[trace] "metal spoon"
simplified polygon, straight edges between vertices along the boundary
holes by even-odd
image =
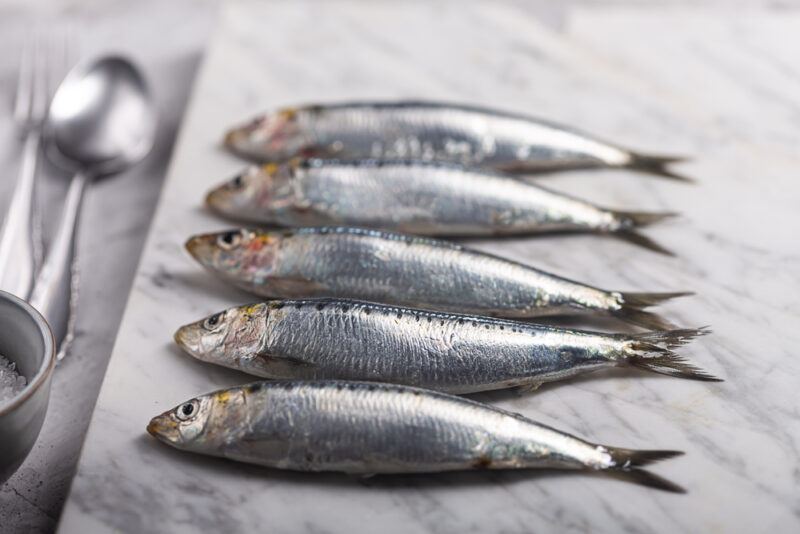
[[[35,283],[30,303],[39,310],[51,326],[59,352],[59,358],[63,357],[71,329],[70,324],[74,299],[74,272],[75,244],[80,210],[85,188],[95,177],[121,172],[143,158],[152,148],[155,136],[157,119],[145,81],[135,66],[123,57],[107,56],[77,67],[70,72],[59,87],[51,103],[45,125],[49,142],[46,152],[54,163],[75,172],[67,194],[59,226],[41,271]]]

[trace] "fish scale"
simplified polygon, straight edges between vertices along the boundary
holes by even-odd
[[[643,469],[645,465],[682,454],[676,451],[657,450],[653,451],[632,450],[594,444],[510,412],[466,399],[411,387],[363,382],[331,381],[280,382],[256,383],[218,391],[192,399],[152,419],[146,430],[161,441],[178,449],[272,467],[302,471],[336,471],[359,474],[425,473],[456,470],[549,468],[603,472],[641,484],[674,492],[683,491],[680,487]]]
[[[241,288],[266,297],[341,297],[417,307],[514,318],[528,318],[546,315],[597,313],[612,315],[628,322],[653,329],[667,329],[672,325],[644,308],[688,293],[626,293],[602,290],[505,259],[447,242],[396,233],[347,227],[321,227],[273,232],[246,229],[195,236],[185,244],[190,253],[205,267]]]
[[[548,125],[505,114],[487,112],[478,108],[408,102],[401,105],[360,104],[304,109],[299,109],[296,115],[300,132],[314,132],[315,143],[307,148],[322,154],[336,155],[341,157],[422,158],[490,166],[521,161],[520,155],[535,153],[540,157],[532,163],[544,168],[571,163],[576,166],[590,166],[601,163],[604,156],[611,164],[623,164],[626,158],[621,150],[582,140],[573,134]],[[570,162],[565,156],[573,154],[575,158]],[[583,155],[579,155],[581,148],[588,149]]]
[[[288,227],[306,227],[324,225],[348,225],[432,236],[493,236],[532,235],[557,232],[588,233],[612,235],[664,254],[671,253],[638,231],[639,227],[649,225],[675,214],[621,211],[603,208],[582,200],[527,182],[520,181],[502,173],[438,162],[406,161],[297,159],[289,162],[248,168],[240,175],[208,192],[206,201],[210,209],[232,219]]]
[[[687,180],[666,167],[682,158],[648,155],[624,149],[576,130],[537,118],[477,106],[420,101],[356,102],[288,108],[266,113],[245,125],[231,129],[225,136],[224,145],[238,155],[255,161],[280,162],[301,155],[326,158],[363,159],[371,158],[453,162],[471,166],[513,172],[521,174],[572,169],[601,168],[626,168],[678,180]]]
[[[174,338],[184,350],[198,359],[268,378],[279,379],[337,379],[365,380],[404,384],[457,393],[468,393],[519,386],[535,387],[543,383],[605,368],[630,365],[654,372],[701,380],[717,380],[682,360],[672,349],[706,332],[702,330],[684,330],[639,334],[611,334],[565,329],[492,318],[435,312],[347,300],[311,299],[275,301],[233,308],[179,329]]]

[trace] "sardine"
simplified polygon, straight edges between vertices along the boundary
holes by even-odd
[[[633,293],[608,291],[570,280],[515,262],[443,241],[380,231],[341,227],[327,227],[277,231],[243,229],[195,236],[187,241],[186,248],[201,265],[228,282],[263,297],[280,298],[337,297],[422,308],[510,318],[528,318],[550,315],[569,315],[591,313],[609,315],[646,328],[669,329],[674,326],[645,308],[688,293]]]
[[[331,381],[309,382],[260,382],[218,391],[194,398],[152,419],[146,430],[161,441],[177,449],[280,469],[313,472],[330,471],[367,475],[455,471],[546,468],[577,471],[600,472],[643,485],[674,492],[685,492],[680,486],[640,468],[651,463],[681,455],[680,451],[658,450],[631,450],[592,443],[536,422],[523,416],[467,399],[410,387],[362,382]]]
[[[450,162],[523,174],[547,171],[593,168],[625,168],[679,180],[688,180],[666,168],[684,158],[646,155],[624,149],[563,126],[531,117],[479,107],[428,102],[407,101],[403,102],[363,102],[286,108],[259,116],[247,124],[230,130],[223,141],[232,152],[249,159],[264,162],[279,162],[296,156],[356,159],[409,159]]]
[[[176,343],[190,355],[200,360],[270,379],[341,379],[396,383],[461,394],[516,387],[535,390],[543,383],[565,379],[588,372],[620,366],[629,366],[670,376],[708,381],[719,380],[688,363],[672,350],[707,332],[703,329],[687,329],[637,334],[613,334],[565,329],[485,317],[435,312],[347,300],[314,299],[273,301],[232,308],[180,328],[175,335]]]
[[[590,203],[497,173],[441,163],[325,160],[313,159],[251,167],[232,180],[211,191],[207,196],[207,204],[213,211],[236,220],[290,227],[333,225],[358,226],[405,232],[419,235],[454,236],[530,235],[555,232],[585,232],[611,234],[658,252],[671,254],[635,229],[675,215],[671,213],[627,212],[601,208]]]

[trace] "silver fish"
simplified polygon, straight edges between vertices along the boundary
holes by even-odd
[[[236,220],[292,227],[303,227],[338,224],[392,230],[421,235],[454,236],[529,235],[554,232],[585,232],[611,234],[658,252],[669,254],[665,249],[637,232],[637,228],[676,215],[672,213],[647,213],[610,210],[501,174],[449,164],[408,161],[376,161],[298,160],[285,163],[251,167],[235,178],[211,191],[205,200],[213,211]]]
[[[273,301],[232,308],[180,328],[175,335],[176,343],[190,355],[200,360],[271,379],[342,379],[396,383],[461,394],[515,387],[534,389],[543,383],[565,379],[588,372],[620,366],[629,366],[670,376],[708,381],[719,381],[688,363],[672,350],[707,332],[700,328],[638,334],[611,334],[558,328],[477,316],[449,314],[347,300],[313,299]]]
[[[633,293],[608,291],[570,280],[518,263],[444,241],[373,230],[342,227],[326,227],[278,231],[266,231],[245,229],[194,236],[187,241],[186,248],[196,260],[208,270],[240,288],[268,298],[338,297],[414,307],[510,318],[529,318],[548,315],[605,314],[646,328],[671,329],[673,325],[645,309],[662,301],[690,293]]]
[[[232,152],[249,159],[265,162],[283,161],[294,156],[357,159],[409,159],[450,162],[517,173],[522,173],[591,168],[618,168],[631,169],[679,180],[688,180],[669,170],[666,166],[684,158],[645,155],[627,150],[566,127],[531,117],[473,106],[414,101],[397,102],[362,102],[286,108],[259,116],[247,124],[230,130],[223,141]]]
[[[363,474],[429,473],[460,470],[519,469],[545,468],[606,473],[633,482],[673,492],[683,492],[683,488],[640,468],[653,462],[683,454],[677,451],[657,450],[633,450],[594,444],[516,414],[470,400],[416,388],[362,382],[323,381],[319,382],[260,382],[210,393],[190,400],[152,419],[146,430],[161,441],[177,449],[286,470],[319,472],[328,471]]]

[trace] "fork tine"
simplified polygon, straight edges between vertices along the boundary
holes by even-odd
[[[45,115],[48,103],[48,72],[51,50],[47,28],[44,28],[44,35],[40,29],[37,35],[34,62],[34,66],[35,70],[33,79],[34,81],[32,92],[32,103],[30,116],[33,121],[41,121]]]
[[[72,24],[69,21],[60,26],[59,31],[52,33],[53,37],[50,41],[51,47],[50,53],[48,57],[50,61],[48,91],[48,100],[52,98],[58,87],[69,72],[72,67],[77,61],[77,46]]]
[[[66,25],[65,66],[65,75],[77,63],[80,61],[83,56],[85,43],[83,40],[84,33],[82,32],[80,22],[73,21]]]
[[[29,32],[24,40],[21,52],[13,115],[14,119],[19,123],[27,121],[32,107],[33,63],[33,44]]]
[[[61,34],[54,32],[51,27],[47,33],[47,49],[46,58],[47,68],[45,72],[46,76],[45,91],[44,90],[48,104],[56,89],[60,79],[62,66],[63,44],[61,41]]]
[[[49,46],[48,57],[48,80],[47,91],[48,99],[52,97],[64,75],[65,71],[65,59],[68,53],[66,48],[67,44],[64,33],[60,32],[58,33],[51,33],[48,42]]]
[[[65,26],[65,41],[64,70],[63,74],[65,75],[71,70],[74,65],[80,61],[82,50],[81,34],[82,34],[76,26],[76,22],[72,21]]]

